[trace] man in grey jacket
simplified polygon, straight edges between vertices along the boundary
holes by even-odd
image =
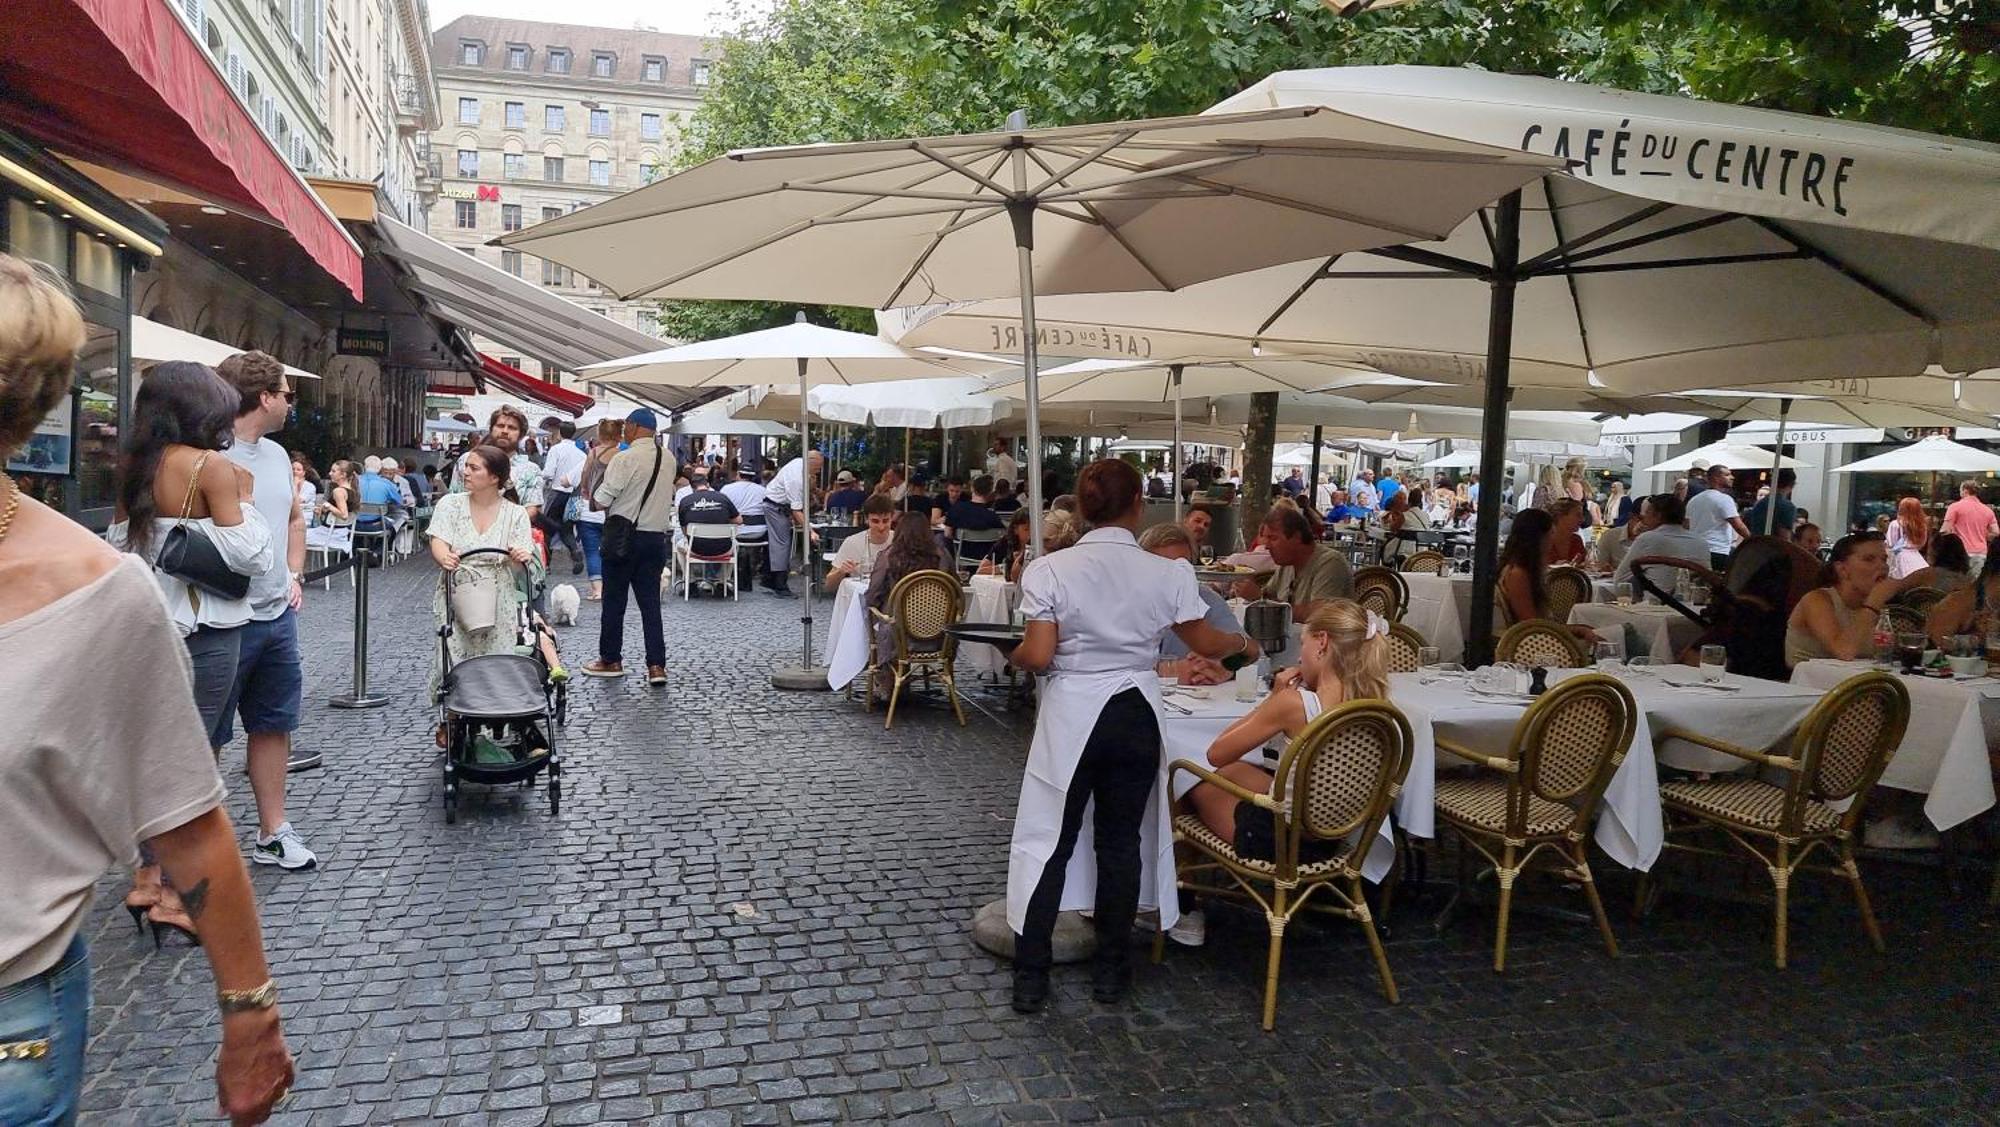
[[[661,579],[668,560],[668,534],[674,519],[673,495],[677,461],[656,438],[657,419],[652,409],[638,407],[627,416],[623,433],[629,447],[610,460],[591,502],[606,513],[606,550],[603,554],[604,584],[598,658],[582,666],[582,673],[595,677],[623,677],[624,617],[628,596],[637,600],[644,638],[648,685],[658,688],[666,684],[663,623],[661,616]],[[611,525],[623,519],[632,522],[628,548],[614,559]]]

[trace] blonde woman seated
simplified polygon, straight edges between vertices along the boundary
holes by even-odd
[[[1274,775],[1244,757],[1277,738],[1293,739],[1325,710],[1358,699],[1387,698],[1388,621],[1351,600],[1339,599],[1320,603],[1304,623],[1299,666],[1280,675],[1275,690],[1250,713],[1231,724],[1208,748],[1207,762],[1224,778],[1260,795],[1270,791]],[[1186,796],[1202,822],[1246,859],[1275,861],[1276,831],[1272,813],[1209,783],[1197,783]],[[1338,852],[1337,842],[1310,842],[1302,847],[1301,862],[1319,861]]]

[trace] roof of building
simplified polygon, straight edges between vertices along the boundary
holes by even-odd
[[[691,63],[696,60],[712,61],[719,56],[723,45],[716,39],[672,33],[465,15],[433,31],[431,39],[432,64],[437,73],[475,71],[497,75],[520,74],[537,77],[546,76],[546,50],[552,46],[572,51],[569,73],[558,77],[574,82],[612,82],[686,89],[693,87]],[[457,47],[467,39],[480,41],[487,47],[481,66],[464,66]],[[532,52],[527,71],[508,71],[506,49],[509,44],[530,46]],[[643,82],[643,62],[649,57],[666,59],[665,79],[658,83]],[[592,67],[592,52],[610,52],[614,57],[614,70],[609,80],[594,75]]]

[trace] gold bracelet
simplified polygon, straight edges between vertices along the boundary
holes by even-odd
[[[277,991],[274,980],[267,979],[265,983],[253,989],[245,990],[220,990],[217,994],[220,1009],[225,1014],[273,1008],[277,1000]]]

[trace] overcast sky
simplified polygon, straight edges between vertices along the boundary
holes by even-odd
[[[430,11],[434,29],[463,15],[472,14],[618,28],[641,26],[664,32],[699,35],[717,32],[732,6],[729,0],[574,0],[555,6],[546,0],[431,0]]]

